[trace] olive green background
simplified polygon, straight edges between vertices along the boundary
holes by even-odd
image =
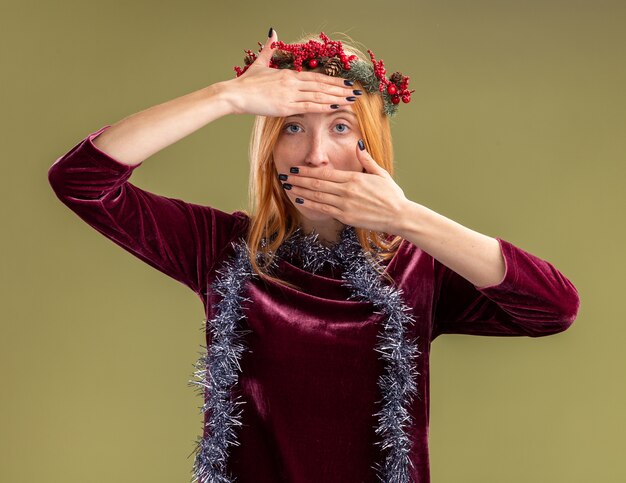
[[[85,224],[57,200],[46,179],[49,166],[89,133],[138,111],[235,75],[233,65],[243,65],[243,49],[254,49],[273,25],[281,40],[292,41],[305,32],[345,32],[383,58],[387,67],[411,76],[412,99],[393,120],[397,181],[409,198],[482,233],[503,238],[553,263],[578,287],[582,301],[578,319],[568,331],[542,339],[443,335],[433,343],[431,359],[431,475],[434,483],[626,482],[623,460],[626,392],[624,385],[624,274],[626,3],[619,1],[472,1],[316,2],[84,1],[2,2],[2,61],[2,280],[0,450],[0,482],[189,482],[194,442],[201,431],[200,398],[188,384],[202,343],[203,304],[188,288],[137,260]],[[247,150],[253,116],[232,116],[220,119],[151,157],[134,173],[131,181],[147,190],[230,211],[247,207]]]

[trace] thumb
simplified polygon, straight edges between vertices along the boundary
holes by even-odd
[[[265,66],[269,66],[271,58],[276,48],[272,48],[272,43],[278,41],[277,32],[272,28],[270,28],[267,41],[263,46],[262,49],[258,55],[257,60],[261,64]]]
[[[387,172],[380,167],[366,150],[365,145],[361,139],[360,139],[356,147],[357,154],[357,158],[363,167],[366,172],[372,174],[382,174],[381,170]]]

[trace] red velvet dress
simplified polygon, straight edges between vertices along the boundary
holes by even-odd
[[[306,288],[306,292],[254,280],[248,283],[247,322],[251,330],[246,343],[251,350],[243,355],[237,391],[244,401],[241,427],[237,427],[239,446],[230,446],[229,470],[240,483],[345,483],[376,482],[373,464],[381,459],[379,447],[375,445],[379,394],[377,381],[384,365],[374,349],[382,315],[374,313],[372,303],[346,299],[350,293],[336,273],[309,273],[295,264],[280,261],[280,276]],[[553,265],[497,237],[506,263],[506,274],[501,282],[481,290],[405,239],[386,269],[401,290],[416,319],[410,337],[418,337],[417,380],[418,394],[411,409],[414,422],[412,461],[415,467],[411,480],[418,483],[430,482],[428,439],[429,403],[429,354],[431,341],[445,333],[491,336],[546,336],[566,330],[574,321],[579,309],[579,295],[573,284]],[[231,213],[148,192],[128,182],[134,168],[122,164],[101,151],[90,141],[110,125],[105,126],[87,136],[49,168],[49,182],[59,199],[89,225],[132,254],[193,290],[203,302],[208,320],[213,318],[218,295],[210,289],[222,261],[233,251],[230,243],[243,234],[250,219],[241,210]]]

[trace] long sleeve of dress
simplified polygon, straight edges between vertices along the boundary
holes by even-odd
[[[189,287],[196,293],[205,290],[206,276],[221,253],[234,238],[245,219],[243,212],[226,213],[217,209],[151,193],[135,186],[128,181],[134,169],[141,165],[129,166],[119,162],[96,147],[91,141],[111,125],[106,125],[88,136],[55,161],[48,171],[49,182],[58,198],[84,221],[112,241],[151,266]]]
[[[495,285],[479,288],[442,264],[435,259],[435,295],[432,339],[443,333],[449,333],[491,336],[520,336],[539,337],[553,334],[566,330],[577,317],[580,303],[578,292],[574,285],[550,263],[519,248],[507,241],[497,238],[506,264],[504,279]]]

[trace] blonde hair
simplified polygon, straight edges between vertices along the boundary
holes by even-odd
[[[256,116],[252,131],[249,149],[250,165],[249,187],[248,191],[250,226],[246,236],[250,254],[250,260],[253,270],[263,279],[286,285],[295,288],[293,284],[272,275],[268,270],[272,260],[267,256],[269,251],[274,252],[297,228],[298,212],[289,199],[276,175],[273,157],[273,149],[281,133],[285,118],[279,117]],[[354,87],[363,91],[357,102],[352,103],[367,151],[377,163],[393,176],[393,149],[389,119],[384,113],[382,97],[377,93],[370,93],[364,90],[357,80]],[[364,252],[374,255],[370,242],[382,250],[377,257],[371,257],[375,262],[386,261],[393,257],[402,241],[401,237],[359,228],[354,228]],[[369,57],[353,45],[351,40],[342,42],[345,53],[357,55],[360,59],[369,61]],[[374,267],[393,285],[393,280],[378,262]],[[309,34],[300,38],[296,43],[304,43],[311,39],[317,39],[317,35]],[[258,252],[263,252],[267,263],[262,266],[256,261]],[[262,238],[266,238],[268,243],[263,248],[260,243]],[[274,240],[269,239],[272,234],[276,234]]]

